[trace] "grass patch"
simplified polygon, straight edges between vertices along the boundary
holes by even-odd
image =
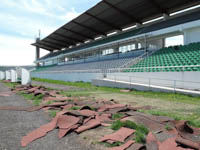
[[[140,125],[135,123],[131,121],[128,121],[122,122],[119,120],[118,120],[114,122],[113,123],[111,127],[111,129],[115,130],[119,130],[122,127],[124,127],[136,130],[135,135],[135,140],[136,142],[144,144],[146,141],[146,136],[149,132],[149,131],[144,125]]]
[[[5,85],[10,88],[14,88],[18,85],[20,84],[18,83],[6,82],[1,81],[5,84],[3,85]]]
[[[138,143],[145,144],[146,142],[146,135],[143,133],[139,131],[136,131],[135,134],[135,139],[134,140]]]
[[[70,86],[72,86],[86,89],[90,91],[96,91],[98,90],[103,91],[114,92],[118,92],[116,93],[120,92],[121,89],[117,88],[104,87],[100,87],[94,86],[90,83],[88,82],[73,82],[61,81],[57,80],[45,79],[36,78],[32,78],[33,81],[43,82],[55,84]]]
[[[74,106],[69,109],[71,110],[80,110],[82,108],[78,106]]]
[[[53,103],[55,101],[49,101],[44,104],[49,105]]]
[[[112,144],[103,142],[103,144],[107,147],[111,147],[109,148],[120,146],[125,143],[119,142],[115,142]]]
[[[200,104],[200,97],[196,97],[188,95],[181,94],[175,93],[154,92],[148,91],[138,91],[134,90],[128,93],[120,92],[121,89],[119,88],[101,87],[94,86],[90,83],[80,82],[70,82],[54,80],[46,79],[34,78],[31,80],[35,81],[51,83],[56,84],[64,85],[68,86],[72,86],[86,89],[87,92],[85,93],[91,94],[92,91],[103,91],[109,93],[115,93],[126,94],[131,95],[144,97],[149,98],[153,98],[163,100],[171,101],[175,102],[179,102],[189,104]],[[84,93],[84,90],[82,93],[78,93],[81,91],[77,92],[71,92],[74,94],[80,95]],[[83,94],[82,96],[84,96]]]
[[[166,126],[165,124],[165,129],[169,131],[173,129],[168,123]]]
[[[112,119],[115,120],[119,119],[123,117],[123,114],[117,113],[112,115]]]
[[[60,112],[57,110],[49,110],[48,112],[51,118],[52,116],[52,118],[56,117],[57,112]]]
[[[159,92],[143,91],[131,91],[130,94],[137,96],[142,96],[148,98],[153,98],[157,99],[170,101],[175,102],[179,102],[189,104],[200,104],[200,97],[193,96],[189,95],[186,95],[178,93],[169,93]]]
[[[180,115],[176,113],[170,112],[164,112],[156,110],[146,110],[146,111],[144,110],[139,111],[141,112],[153,115],[160,116],[166,116],[174,119],[178,121],[179,120],[184,120],[188,121],[188,123],[192,126],[199,128],[200,128],[200,119],[199,114],[194,114],[183,116],[185,115]]]
[[[72,82],[62,81],[56,80],[44,79],[36,78],[32,78],[33,81],[43,82],[57,84],[63,85],[72,86],[83,88],[91,88],[92,87],[91,83],[77,82]]]
[[[35,96],[33,95],[35,94],[27,94],[22,92],[18,92],[18,94],[22,96],[27,100],[32,100],[33,105],[37,106],[41,106],[40,105],[43,99],[44,95],[42,94]]]
[[[60,94],[68,97],[87,97],[91,95],[91,92],[89,91],[84,90],[86,91],[61,91]]]
[[[33,105],[37,106],[41,106],[40,105],[42,101],[41,99],[35,99],[37,100],[33,100]]]

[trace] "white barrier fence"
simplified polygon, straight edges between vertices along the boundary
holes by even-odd
[[[29,71],[23,68],[18,69],[20,68],[16,69],[18,70],[6,70],[5,72],[1,71],[0,72],[0,80],[6,80],[10,81],[14,83],[17,82],[21,82],[22,85],[26,85],[31,83],[31,76]]]
[[[200,92],[200,82],[188,81],[180,80],[164,79],[148,77],[128,76],[130,75],[116,75],[110,74],[105,78],[103,79],[111,80],[115,82],[121,81],[131,85],[134,84],[142,85],[147,86],[150,88],[153,86],[164,87],[171,88],[175,89],[174,90],[175,93],[177,89],[185,89],[189,90],[198,91]]]
[[[11,80],[11,74],[10,70],[5,72],[6,78],[6,80]]]
[[[18,78],[17,72],[14,70],[9,71],[11,72],[11,82],[17,82]]]
[[[5,78],[5,72],[1,71],[0,72],[0,80],[4,80]]]

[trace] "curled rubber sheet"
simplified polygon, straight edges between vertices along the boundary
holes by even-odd
[[[121,150],[128,149],[138,150],[146,147],[147,150],[191,150],[200,149],[200,129],[196,128],[190,126],[187,121],[175,121],[169,117],[159,116],[154,116],[136,111],[142,109],[147,110],[153,108],[149,106],[139,107],[133,107],[128,105],[120,104],[112,100],[91,100],[84,97],[79,99],[74,97],[68,97],[61,95],[57,91],[53,90],[47,90],[46,88],[39,86],[19,86],[14,89],[13,88],[13,92],[21,92],[29,94],[39,95],[43,96],[43,98],[41,106],[26,107],[6,106],[0,107],[0,110],[25,111],[29,112],[41,110],[41,109],[46,111],[50,110],[54,110],[58,111],[55,118],[52,119],[52,121],[36,129],[29,133],[21,139],[21,144],[24,148],[28,144],[44,136],[49,132],[57,128],[58,130],[58,138],[62,138],[71,132],[81,133],[88,130],[101,126],[109,126],[115,121],[112,117],[113,113],[114,114],[120,113],[123,117],[118,120],[124,121],[129,120],[134,122],[138,124],[141,124],[148,128],[150,132],[149,133],[146,138],[146,145],[135,143],[134,141],[130,140],[134,134],[135,130],[123,127],[111,134],[103,136],[99,141],[108,143],[112,144],[116,142],[123,142],[124,144],[118,147],[111,148],[114,150]],[[171,125],[171,130],[166,130],[166,125]],[[10,92],[6,93],[0,93],[1,94],[13,94]]]
[[[124,150],[128,148],[134,143],[136,142],[132,140],[131,140],[126,143],[122,145],[117,147],[110,148],[107,150]]]
[[[126,138],[127,138],[135,132],[135,130],[123,127],[121,128],[117,131],[111,134],[107,135],[106,135],[98,141],[103,142],[109,140],[110,140],[118,142],[124,142]]]

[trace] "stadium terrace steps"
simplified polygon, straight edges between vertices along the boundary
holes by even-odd
[[[184,46],[177,46],[160,49],[160,50],[156,52],[152,55],[144,59],[138,63],[130,67],[133,70],[126,70],[125,72],[171,72],[178,72],[183,71],[181,67],[182,66],[187,66],[185,67],[184,67],[184,71],[200,71],[200,67],[188,67],[191,66],[196,65],[200,65],[200,43],[194,43]]]
[[[100,69],[102,70],[118,68],[130,61],[134,59],[134,57],[129,57],[131,58],[125,58],[109,60],[100,61],[92,62],[82,63],[72,64],[56,66],[42,67],[40,67],[36,70],[33,72],[48,71],[67,71],[84,70],[91,70]]]

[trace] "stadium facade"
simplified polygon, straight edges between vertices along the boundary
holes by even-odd
[[[31,73],[33,77],[47,78],[59,80],[72,81],[77,81],[92,82],[98,85],[111,85],[113,81],[119,81],[118,87],[122,87],[121,80],[127,88],[126,81],[130,87],[133,81],[137,84],[147,84],[151,81],[153,85],[161,85],[169,87],[175,86],[180,88],[187,87],[187,89],[200,89],[199,79],[198,79],[200,68],[200,17],[199,0],[178,0],[174,1],[156,0],[102,0],[102,1],[73,20],[63,26],[42,40],[38,39],[33,45],[36,46],[36,53],[37,59],[35,62],[38,66],[36,70]],[[166,47],[166,39],[175,36],[183,36],[183,45]],[[40,47],[51,52],[45,56],[39,58]],[[195,85],[189,88],[191,83]],[[117,86],[115,83],[113,86]]]

